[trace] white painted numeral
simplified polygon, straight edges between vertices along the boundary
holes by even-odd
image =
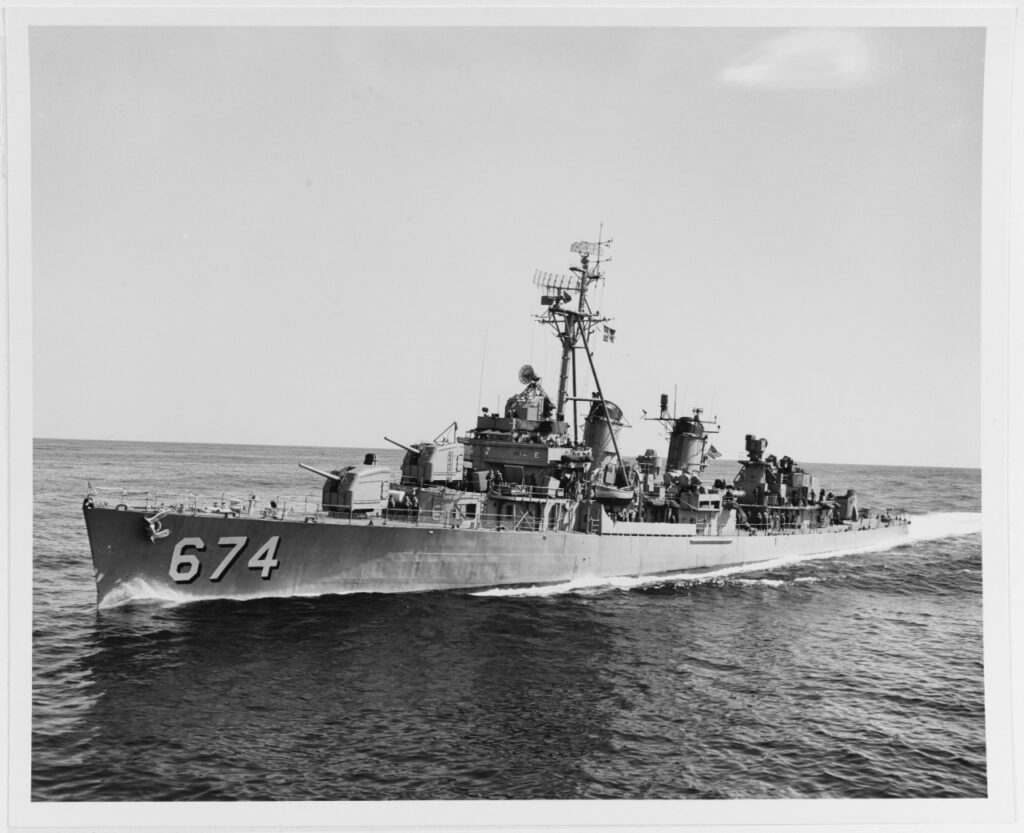
[[[221,537],[218,542],[218,546],[228,546],[233,547],[227,554],[210,577],[210,582],[219,582],[231,565],[247,544],[249,538],[242,536],[234,536],[230,537]]]
[[[256,570],[262,570],[261,577],[264,580],[270,579],[272,571],[281,565],[274,557],[281,536],[272,536],[250,559],[248,563],[248,568]]]
[[[198,537],[188,537],[178,542],[173,551],[168,574],[177,584],[190,584],[199,577],[202,565],[197,552],[204,552],[206,548],[204,541]],[[275,557],[281,536],[272,536],[248,561],[248,568],[261,571],[261,579],[270,580],[273,570],[279,568],[280,563]],[[248,536],[225,536],[218,539],[218,546],[231,548],[210,576],[210,582],[219,582],[226,574],[248,543]],[[196,552],[184,552],[193,548]]]
[[[191,583],[199,576],[201,568],[201,562],[196,554],[183,552],[187,548],[192,548],[201,552],[205,550],[205,545],[201,538],[193,537],[183,539],[176,544],[172,556],[169,571],[169,575],[176,583],[185,584]]]

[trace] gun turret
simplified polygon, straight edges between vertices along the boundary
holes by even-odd
[[[325,478],[339,483],[342,479],[338,476],[315,468],[300,462],[298,465],[303,468]]]
[[[410,453],[415,454],[419,454],[419,451],[409,446],[389,438],[385,436],[384,439],[390,443]]]

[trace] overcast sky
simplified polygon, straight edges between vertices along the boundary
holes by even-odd
[[[540,311],[533,271],[568,272],[574,240],[613,237],[605,287],[595,295],[602,312],[615,317],[616,342],[596,346],[602,386],[635,427],[623,433],[623,452],[635,453],[661,441],[640,410],[656,411],[659,393],[677,394],[680,413],[696,405],[720,417],[719,450],[737,456],[747,432],[769,438],[769,450],[805,462],[979,466],[981,130],[985,37],[983,29],[441,28],[35,28],[30,32],[34,319],[34,429],[42,437],[380,447],[384,434],[409,442],[430,439],[452,420],[471,428],[479,405],[494,407],[518,390],[517,368],[532,361],[550,392],[557,390],[558,344],[530,315]]]

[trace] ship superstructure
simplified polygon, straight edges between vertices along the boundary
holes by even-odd
[[[610,241],[573,243],[570,250],[580,259],[567,276],[535,272],[543,312],[536,318],[554,334],[560,348],[559,379],[552,397],[530,364],[519,368],[520,390],[508,398],[500,414],[485,408],[462,436],[454,422],[431,441],[410,444],[383,438],[406,451],[400,472],[393,472],[370,453],[361,465],[326,470],[298,463],[323,479],[320,496],[259,502],[254,495],[205,500],[197,496],[89,492],[84,505],[101,604],[150,597],[237,597],[355,592],[391,592],[529,584],[708,569],[795,554],[823,553],[879,544],[906,535],[908,520],[902,511],[860,511],[852,490],[838,498],[789,457],[765,456],[767,441],[748,434],[740,469],[731,483],[706,477],[707,464],[720,454],[709,441],[719,425],[699,408],[682,417],[668,411],[668,396],[662,393],[658,417],[669,442],[664,456],[651,449],[632,458],[623,457],[619,434],[627,423],[622,407],[605,396],[590,345],[600,329],[606,339],[615,333],[590,302]],[[592,383],[582,396],[577,382],[582,374]]]

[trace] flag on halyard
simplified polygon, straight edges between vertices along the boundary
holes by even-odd
[[[615,336],[615,329],[611,328],[606,325],[603,325],[603,341],[608,342],[614,342]]]
[[[711,445],[708,452],[708,457],[712,459],[716,459],[721,457],[721,453],[712,445]]]

